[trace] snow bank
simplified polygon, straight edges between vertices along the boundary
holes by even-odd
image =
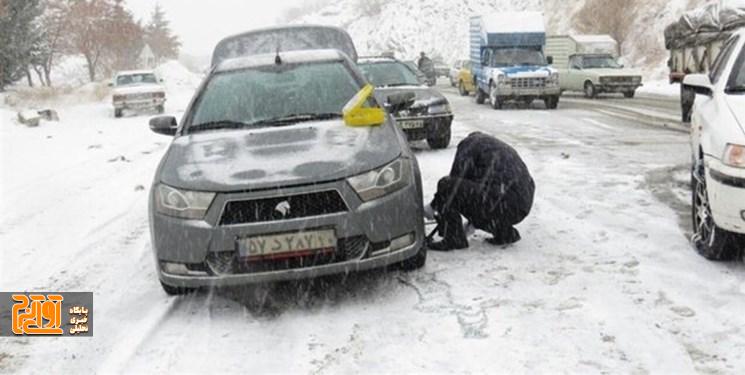
[[[655,95],[660,96],[678,97],[680,94],[680,83],[670,84],[668,80],[654,80],[656,81],[644,82],[644,86],[637,90],[638,93]]]
[[[201,77],[187,69],[183,64],[175,60],[170,60],[153,69],[158,77],[164,80],[164,84],[167,90],[173,92],[181,90],[185,88],[194,88],[198,86],[201,81]]]

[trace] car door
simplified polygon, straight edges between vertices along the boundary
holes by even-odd
[[[580,56],[572,56],[569,61],[568,65],[568,69],[566,72],[566,83],[561,82],[561,87],[566,90],[573,91],[580,91],[583,89],[578,83],[581,79],[581,71]],[[560,79],[561,81],[561,74]]]

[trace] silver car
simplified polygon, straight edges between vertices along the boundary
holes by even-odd
[[[337,50],[285,52],[224,60],[211,70],[178,126],[174,117],[163,116],[152,119],[149,125],[154,132],[176,136],[158,167],[150,196],[150,230],[161,284],[168,294],[183,294],[197,287],[234,285],[318,277],[396,265],[408,270],[421,268],[426,262],[420,169],[403,133],[376,101],[371,88],[348,55]],[[363,113],[380,113],[379,121],[367,125],[347,111],[356,100]],[[391,107],[403,105],[410,97],[384,104]]]

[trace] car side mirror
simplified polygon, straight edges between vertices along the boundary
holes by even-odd
[[[177,128],[178,126],[176,118],[172,116],[160,116],[152,118],[149,122],[149,126],[152,131],[158,134],[167,135],[172,136],[176,134]]]
[[[401,111],[405,110],[409,108],[414,104],[416,95],[412,92],[404,92],[402,93],[394,94],[387,97],[385,107],[389,113],[397,113]]]
[[[554,61],[554,60],[553,56],[549,56],[548,55],[547,60],[548,65],[553,65]]]
[[[697,94],[702,95],[709,96],[709,97],[713,96],[713,86],[710,79],[708,75],[704,74],[690,74],[684,77],[683,84],[684,88],[690,89]]]

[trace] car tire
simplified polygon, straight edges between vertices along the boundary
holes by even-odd
[[[492,109],[498,110],[502,109],[503,105],[503,103],[497,95],[497,89],[493,82],[490,86],[490,93],[489,97]]]
[[[452,87],[456,87],[456,81],[454,81],[451,77],[450,79],[450,83]]]
[[[479,88],[477,88],[476,97],[476,103],[479,104],[484,104],[486,100],[486,96],[488,96]]]
[[[422,246],[422,247],[416,255],[410,258],[399,263],[397,268],[402,271],[407,272],[412,272],[418,270],[422,268],[426,265],[428,251],[426,246]]]
[[[558,96],[552,96],[545,99],[544,98],[544,102],[545,104],[547,109],[552,110],[554,110],[558,108],[559,100],[560,102],[560,97]]]
[[[597,97],[597,90],[595,86],[592,82],[589,81],[585,83],[584,88],[584,93],[585,97],[589,99],[593,99]]]
[[[177,287],[166,284],[161,281],[160,282],[161,286],[165,293],[169,295],[170,296],[179,296],[184,295],[191,294],[197,291],[197,289],[191,288]]]
[[[630,99],[635,97],[635,91],[628,91],[623,93],[624,97]]]
[[[163,105],[160,105],[156,107],[156,110],[158,114],[162,114],[166,111],[165,110]]]
[[[708,188],[707,190],[705,167],[703,161],[699,160],[694,167],[691,174],[692,198],[692,217],[693,231],[692,242],[698,253],[705,258],[712,261],[729,261],[739,259],[745,246],[745,241],[742,237],[718,227],[714,221],[709,203]]]
[[[692,110],[695,100],[695,92],[689,88],[681,85],[681,92],[680,96],[681,100],[682,123],[691,123]]]
[[[123,110],[121,109],[115,109],[114,112],[114,117],[117,118],[121,118],[123,114]]]
[[[431,149],[444,149],[448,147],[450,143],[451,139],[451,132],[449,128],[447,131],[432,137],[427,137],[427,141]]]
[[[458,85],[459,93],[462,96],[468,96],[469,94],[468,90],[466,90],[465,85],[463,81],[460,81]]]

